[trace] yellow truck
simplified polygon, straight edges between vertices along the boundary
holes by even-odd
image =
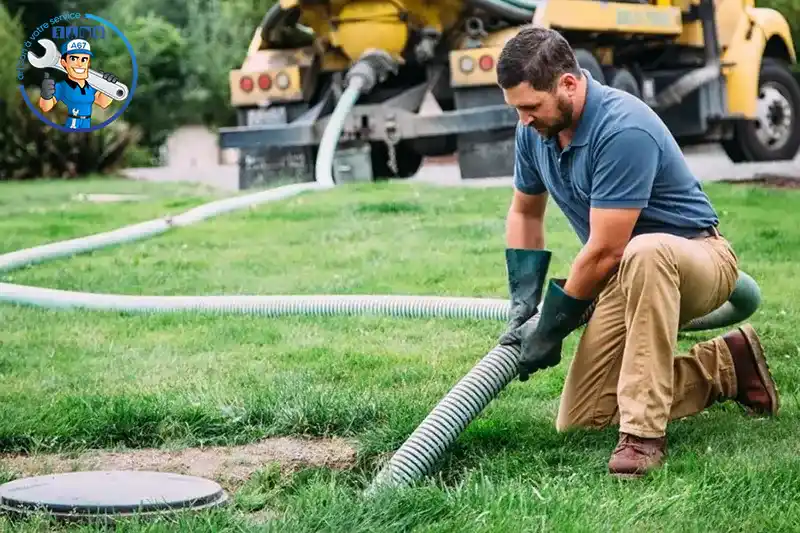
[[[800,147],[800,83],[791,69],[797,60],[788,22],[777,10],[754,6],[753,0],[637,0],[610,2],[589,0],[281,0],[268,11],[255,32],[241,67],[230,72],[231,103],[238,110],[238,126],[220,129],[220,147],[240,149],[240,189],[259,187],[279,181],[314,181],[314,163],[326,124],[352,73],[370,71],[369,81],[346,119],[334,156],[333,177],[338,182],[412,176],[425,157],[456,154],[463,179],[512,175],[516,112],[505,104],[495,77],[495,63],[504,43],[527,23],[558,29],[572,45],[581,65],[601,82],[636,95],[657,111],[681,145],[719,142],[733,162],[793,159]]]

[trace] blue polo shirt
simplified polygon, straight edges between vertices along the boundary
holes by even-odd
[[[523,193],[539,194],[547,191],[568,219],[583,244],[589,239],[589,207],[610,208],[643,208],[632,235],[656,232],[663,232],[683,236],[697,235],[698,230],[718,224],[717,215],[699,181],[690,170],[678,145],[664,123],[648,105],[629,93],[600,84],[584,70],[589,82],[586,103],[571,143],[561,152],[556,138],[548,139],[539,135],[536,130],[517,123],[514,186]]]

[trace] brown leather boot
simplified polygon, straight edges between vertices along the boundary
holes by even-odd
[[[609,473],[618,477],[627,478],[638,478],[661,466],[663,459],[666,454],[666,437],[654,438],[644,438],[622,432],[621,431],[619,441],[608,463]]]
[[[758,335],[750,324],[746,324],[722,336],[731,353],[733,359],[737,383],[737,395],[733,399],[755,414],[776,415],[779,408],[779,402],[776,385],[770,373]]]

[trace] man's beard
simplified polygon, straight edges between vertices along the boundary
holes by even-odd
[[[554,123],[546,127],[544,131],[538,130],[541,135],[548,138],[552,138],[562,131],[572,126],[573,122],[573,114],[574,108],[572,103],[567,98],[559,98],[557,104],[557,108],[560,114],[559,119]]]

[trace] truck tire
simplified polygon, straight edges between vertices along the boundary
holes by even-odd
[[[733,162],[791,160],[797,155],[800,148],[800,85],[788,68],[785,62],[770,58],[763,58],[759,81],[757,120],[735,123],[733,138],[722,142],[722,147]]]
[[[580,67],[588,71],[593,78],[600,83],[606,85],[606,78],[599,62],[589,50],[583,49],[575,49],[575,55]]]
[[[384,142],[374,142],[370,143],[371,151],[371,159],[373,178],[377,180],[405,178],[409,178],[416,174],[422,163],[423,156],[413,149],[408,141],[404,140],[395,145],[395,154],[398,171],[396,176],[389,165],[389,148]]]
[[[608,81],[608,86],[624,91],[641,99],[641,90],[636,79],[630,71],[626,68],[617,68],[613,67],[606,70],[606,77]]]

